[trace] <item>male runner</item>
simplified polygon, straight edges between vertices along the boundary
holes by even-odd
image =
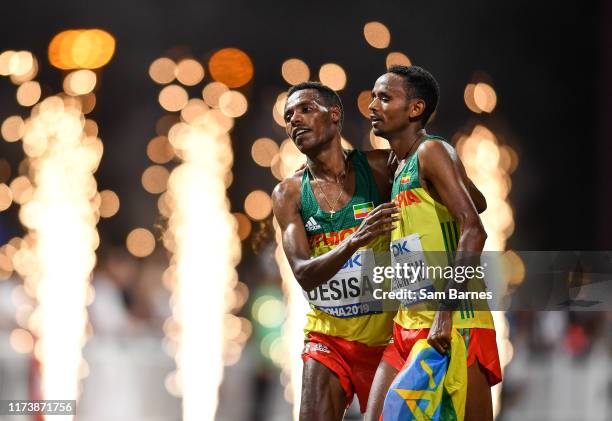
[[[437,104],[439,93],[438,84],[430,73],[420,67],[393,66],[375,82],[369,109],[374,134],[387,139],[400,162],[393,181],[392,198],[400,207],[400,222],[392,234],[392,247],[408,242],[410,249],[445,256],[443,265],[472,265],[484,246],[486,234],[473,201],[468,192],[471,184],[453,147],[440,138],[426,134],[425,127]],[[467,351],[468,379],[465,420],[492,420],[491,386],[502,380],[492,317],[489,311],[474,311],[469,301],[453,302],[445,300],[437,310],[417,305],[408,307],[402,305],[395,319],[393,338],[378,368],[371,391],[365,420],[379,420],[386,393],[395,376],[402,367],[415,341],[425,338],[441,354],[450,346],[451,328],[456,328],[465,340]],[[396,253],[392,253],[392,263],[401,262],[401,249]]]
[[[328,87],[315,82],[306,82],[290,88],[284,115],[287,133],[307,158],[307,166],[277,185],[272,196],[274,213],[282,230],[283,247],[289,263],[311,306],[305,330],[305,346],[302,356],[304,363],[300,415],[300,420],[340,420],[356,392],[361,410],[365,411],[369,389],[379,362],[392,333],[393,312],[384,312],[372,297],[372,289],[381,286],[372,283],[374,265],[388,265],[389,233],[398,219],[395,215],[398,211],[393,203],[382,203],[381,198],[389,198],[392,173],[388,164],[390,151],[343,151],[340,133],[343,117],[343,109],[339,96]]]

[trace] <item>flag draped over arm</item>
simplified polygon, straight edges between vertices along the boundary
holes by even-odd
[[[429,345],[426,339],[422,339],[416,342],[404,366],[391,385],[384,402],[382,421],[464,421],[465,403],[467,391],[467,355],[466,347],[462,337],[453,329],[451,339],[450,351],[443,355],[439,353]]]

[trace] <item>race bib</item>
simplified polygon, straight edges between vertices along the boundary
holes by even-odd
[[[330,280],[309,292],[303,291],[305,297],[311,305],[320,310],[336,317],[347,318],[381,312],[382,307],[381,303],[373,298],[373,290],[376,285],[373,281],[374,268],[376,264],[373,249],[358,250]]]
[[[401,304],[407,307],[423,302],[427,293],[435,290],[431,280],[428,276],[427,268],[419,234],[413,234],[391,242],[390,246],[392,267],[394,268],[394,274],[391,285],[391,291],[399,293],[395,296],[403,296],[400,300]]]

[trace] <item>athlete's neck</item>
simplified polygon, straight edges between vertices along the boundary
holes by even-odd
[[[427,134],[425,128],[418,126],[413,126],[411,125],[401,132],[393,135],[389,136],[388,140],[391,147],[399,160],[405,159],[414,153],[424,138]]]
[[[317,178],[336,182],[341,178],[347,175],[348,168],[345,155],[341,145],[340,135],[339,135],[332,140],[333,141],[327,143],[315,153],[307,156],[307,164],[311,172],[315,172]]]

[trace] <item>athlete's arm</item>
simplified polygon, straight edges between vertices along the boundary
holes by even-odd
[[[391,193],[391,188],[395,171],[397,167],[397,160],[393,151],[394,150],[380,150],[364,151],[376,182],[377,187],[383,201],[389,200]]]
[[[299,208],[301,188],[298,175],[296,175],[278,184],[272,193],[273,210],[282,232],[282,238],[283,248],[296,279],[304,290],[310,291],[327,281],[339,271],[353,253],[376,237],[394,230],[393,223],[399,220],[395,215],[398,211],[393,203],[384,203],[375,208],[364,220],[356,232],[344,240],[330,252],[313,258],[310,257],[310,247]]]
[[[486,198],[467,175],[464,167],[458,157],[454,154],[453,160],[454,164],[458,166],[461,172],[462,179],[477,210],[479,214],[483,213],[486,210],[487,206]]]
[[[419,161],[421,173],[426,182],[460,224],[460,236],[457,248],[457,255],[454,266],[468,266],[476,264],[474,259],[479,257],[484,245],[487,236],[474,204],[462,177],[461,169],[457,164],[456,154],[452,148],[439,142],[426,142],[419,149]],[[428,336],[429,343],[441,353],[450,345],[452,322],[452,310],[438,310]]]

